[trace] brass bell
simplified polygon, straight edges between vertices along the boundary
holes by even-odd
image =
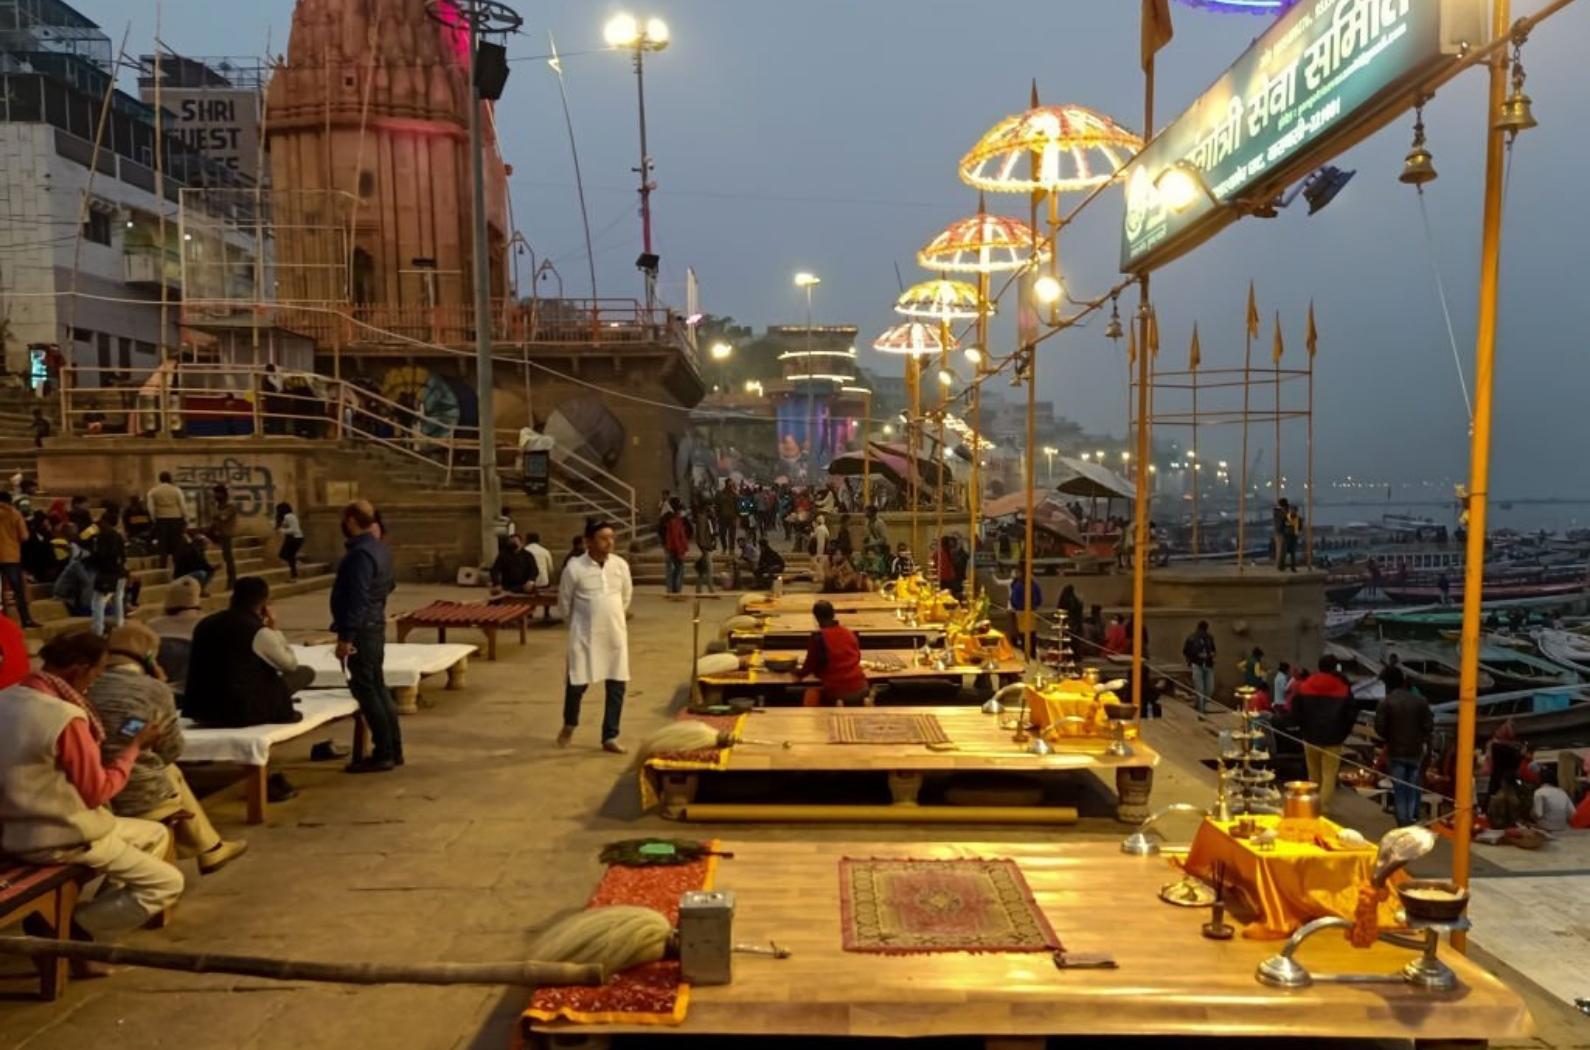
[[[1532,113],[1530,97],[1516,87],[1504,101],[1501,114],[1495,124],[1495,129],[1515,135],[1521,131],[1536,127],[1538,123]]]
[[[1439,176],[1433,165],[1431,152],[1420,142],[1415,145],[1405,157],[1404,168],[1398,179],[1403,183],[1418,186],[1434,181]]]
[[[1118,314],[1112,314],[1104,333],[1105,337],[1110,340],[1118,340],[1124,337],[1124,333],[1123,328],[1120,320]]]

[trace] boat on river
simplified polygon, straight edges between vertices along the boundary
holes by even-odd
[[[1537,646],[1545,657],[1583,675],[1590,675],[1590,636],[1564,630],[1542,629],[1533,634]]]
[[[1515,691],[1479,697],[1476,702],[1476,742],[1482,744],[1510,719],[1518,735],[1536,747],[1581,746],[1590,742],[1590,701],[1585,694],[1590,687],[1579,685],[1543,691]],[[1456,728],[1458,703],[1453,701],[1434,705],[1432,709],[1438,730],[1452,731]]]
[[[1498,690],[1509,691],[1539,689],[1578,684],[1581,680],[1580,673],[1554,661],[1517,648],[1496,644],[1488,639],[1481,646],[1479,660],[1481,670],[1492,677]]]
[[[1443,700],[1454,699],[1458,696],[1460,671],[1457,663],[1440,653],[1418,646],[1386,645],[1383,650],[1387,658],[1395,657],[1409,684],[1433,702]],[[1482,669],[1477,677],[1477,692],[1482,694],[1492,691],[1496,685],[1494,678]]]

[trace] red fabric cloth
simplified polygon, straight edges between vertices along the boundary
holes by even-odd
[[[1590,794],[1587,794],[1571,817],[1569,822],[1570,828],[1581,829],[1590,829]]]
[[[1103,642],[1103,648],[1107,654],[1124,654],[1130,649],[1130,641],[1126,627],[1123,622],[1112,622],[1106,629]]]
[[[861,666],[861,649],[858,636],[849,628],[837,624],[821,628],[811,636],[804,664],[801,670],[801,677],[816,675],[822,684],[823,697],[830,701],[857,693],[867,688],[867,678]]]
[[[125,787],[140,749],[136,744],[126,747],[108,766],[102,763],[100,744],[95,740],[88,722],[74,718],[59,735],[57,743],[57,765],[77,790],[85,806],[92,809],[105,805]]]
[[[30,662],[24,634],[20,626],[8,617],[0,616],[0,689],[7,688],[19,682],[30,673]]]

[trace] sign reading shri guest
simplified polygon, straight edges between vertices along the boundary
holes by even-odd
[[[193,149],[223,164],[251,180],[257,176],[259,143],[260,95],[253,89],[208,87],[194,88],[166,87],[161,104],[176,115],[175,134]]]
[[[1411,106],[1412,90],[1468,46],[1479,46],[1486,41],[1485,0],[1302,0],[1265,32],[1192,106],[1167,127],[1124,169],[1127,203],[1122,242],[1122,271],[1149,271],[1193,247],[1239,214],[1236,208],[1218,207],[1202,194],[1180,213],[1163,206],[1155,182],[1165,170],[1181,161],[1194,166],[1218,201],[1264,200]]]

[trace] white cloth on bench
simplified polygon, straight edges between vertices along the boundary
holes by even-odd
[[[384,653],[384,679],[389,688],[409,688],[418,686],[423,677],[446,671],[463,659],[477,652],[477,646],[464,644],[387,643]],[[314,670],[315,677],[309,689],[346,689],[346,680],[332,645],[293,645],[292,649],[300,664]]]
[[[188,718],[182,719],[184,746],[180,762],[221,762],[260,766],[268,764],[272,746],[304,735],[330,722],[357,714],[359,704],[346,688],[302,694],[295,699],[295,705],[304,718],[296,723],[270,724],[239,728],[220,728],[198,727]]]

